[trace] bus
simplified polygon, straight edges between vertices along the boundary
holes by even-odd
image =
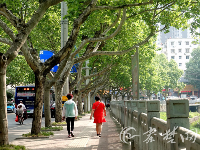
[[[21,100],[25,106],[27,110],[27,114],[29,115],[33,115],[34,109],[35,93],[35,86],[33,85],[29,85],[25,86],[17,86],[15,89],[15,106],[17,109],[17,106],[20,102]],[[43,108],[43,116],[44,114],[44,106]]]

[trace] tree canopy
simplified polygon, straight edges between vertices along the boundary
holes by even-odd
[[[31,133],[36,134],[40,132],[42,104],[43,102],[44,85],[46,84],[46,78],[52,67],[63,62],[66,62],[65,70],[69,70],[73,64],[82,62],[94,56],[101,55],[121,55],[126,54],[132,51],[137,47],[149,43],[151,38],[155,36],[158,31],[166,31],[171,26],[178,28],[183,27],[191,16],[189,15],[194,9],[199,8],[199,3],[192,0],[182,0],[176,1],[164,0],[147,0],[143,1],[139,0],[135,2],[130,0],[116,1],[110,1],[104,0],[100,1],[96,0],[66,0],[69,9],[67,17],[69,22],[69,37],[64,47],[60,48],[57,46],[58,42],[59,27],[58,15],[55,11],[59,10],[61,0],[41,0],[37,1],[31,0],[18,0],[14,1],[8,0],[2,0],[0,6],[0,31],[1,35],[0,40],[5,49],[1,50],[2,53],[0,59],[0,70],[3,74],[0,74],[1,81],[0,88],[5,90],[5,78],[7,67],[17,56],[21,50],[28,64],[35,74],[36,94],[34,117],[32,125],[32,129]],[[39,50],[45,48],[57,52],[52,57],[43,63],[38,59]],[[6,124],[3,124],[1,130],[3,136],[5,135],[0,142],[0,144],[7,142],[6,138]],[[0,91],[0,99],[3,99],[0,103],[1,108],[6,104],[5,91]],[[55,80],[59,79],[62,68],[58,72],[54,79]],[[157,23],[160,23],[166,27],[160,29],[158,28]],[[5,111],[0,117],[1,120],[6,119]],[[79,58],[74,58],[74,56],[79,53]],[[195,13],[200,14],[197,10]],[[74,48],[76,45],[77,49]]]

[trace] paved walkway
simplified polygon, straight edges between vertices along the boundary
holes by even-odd
[[[89,119],[90,114],[86,114],[86,116],[83,116],[79,121],[75,121],[75,126],[74,133],[75,137],[71,138],[68,138],[67,129],[66,131],[66,126],[64,126],[64,130],[58,131],[54,131],[54,135],[49,138],[37,139],[19,139],[15,140],[9,144],[22,145],[26,146],[26,148],[34,150],[69,150],[118,150],[116,149],[123,150],[130,150],[130,145],[122,143],[120,140],[119,135],[121,128],[116,122],[110,115],[110,112],[108,108],[107,113],[106,120],[107,122],[103,124],[102,132],[102,136],[100,139],[96,134],[95,125],[92,120]]]

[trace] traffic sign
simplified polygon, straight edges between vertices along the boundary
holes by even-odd
[[[43,61],[43,63],[52,56],[54,55],[53,52],[46,50],[41,50],[40,53],[40,59],[42,63]],[[58,64],[51,69],[52,72],[56,72],[58,68],[59,64]]]
[[[43,63],[52,56],[54,55],[54,53],[50,51],[46,50],[41,50],[40,53],[40,59],[42,63],[43,61]],[[77,69],[75,68],[77,68],[79,64],[77,63],[76,65],[75,63],[71,69],[70,73],[76,73],[77,71]],[[58,64],[51,69],[52,72],[56,72],[58,68],[59,64]],[[75,57],[75,58],[78,57],[78,53]]]
[[[79,64],[74,64],[72,68],[71,69],[70,73],[76,73],[77,71],[77,69],[75,68],[77,68]]]

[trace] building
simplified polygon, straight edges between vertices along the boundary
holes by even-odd
[[[188,60],[192,57],[191,56],[192,51],[200,45],[199,42],[195,41],[196,40],[192,38],[192,35],[189,28],[184,30],[180,29],[173,28],[175,27],[170,27],[169,32],[167,33],[162,32],[158,34],[157,40],[157,44],[160,49],[161,47],[161,51],[158,53],[164,53],[167,57],[167,58],[169,62],[172,58],[176,62],[179,68],[180,69],[184,71],[186,70],[186,63],[190,61]],[[189,82],[184,82],[184,75],[181,80],[180,78],[180,81],[185,83],[186,85],[186,87],[178,93],[178,90],[174,90],[175,97],[176,96],[182,96],[180,95],[185,94],[188,96],[193,95],[197,95],[195,96],[200,97],[200,93],[198,89],[196,89],[191,85],[186,84]],[[159,24],[158,23],[159,29],[162,29],[163,26]],[[190,19],[189,24],[191,21]],[[199,29],[196,30],[199,31]]]
[[[172,60],[171,59],[175,60],[175,61],[178,65],[179,69],[183,70],[184,72],[186,69],[186,63],[190,61],[189,60],[191,57],[191,53],[193,50],[194,49],[200,46],[194,43],[194,39],[190,38],[174,38],[172,39],[167,39],[166,46],[167,44],[166,52],[168,61]]]

